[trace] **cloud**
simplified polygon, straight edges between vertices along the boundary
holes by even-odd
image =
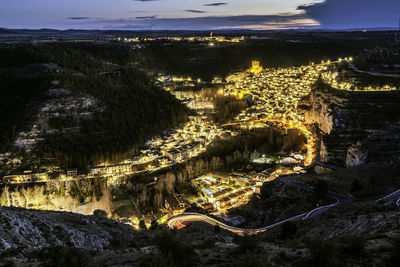
[[[210,16],[190,18],[169,18],[131,19],[123,19],[93,20],[89,22],[85,22],[86,27],[94,28],[123,29],[125,30],[130,29],[134,30],[138,29],[149,30],[207,30],[230,29],[251,29],[258,30],[279,29],[314,28],[318,26],[314,21],[308,19],[305,14],[279,14],[277,15],[255,15],[233,16]]]
[[[152,30],[153,26],[153,25],[150,24],[145,26],[141,26],[129,24],[125,24],[127,25],[121,25],[117,27],[116,27],[113,25],[106,25],[102,28],[105,30]]]
[[[154,19],[158,17],[155,15],[151,16],[141,16],[135,18],[137,19]]]
[[[216,3],[204,4],[204,6],[210,6],[208,7],[213,6],[217,6],[228,5],[228,3],[220,2]]]
[[[74,20],[88,20],[92,18],[89,17],[69,17],[65,19]]]
[[[326,0],[324,2],[320,3],[299,6],[298,9],[304,11],[307,16],[319,22],[322,28],[342,29],[357,28],[367,28],[388,27],[392,27],[396,25],[400,14],[400,0]]]
[[[196,13],[208,13],[206,11],[196,10],[189,9],[184,11],[187,11],[185,12]]]

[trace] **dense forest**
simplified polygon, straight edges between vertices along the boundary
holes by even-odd
[[[231,72],[243,69],[247,69],[251,64],[251,60],[259,60],[262,65],[266,67],[285,67],[306,65],[310,62],[320,62],[321,60],[334,59],[341,57],[357,55],[360,50],[371,46],[364,40],[356,40],[352,41],[344,40],[331,40],[319,39],[311,41],[300,42],[289,40],[282,40],[269,39],[265,40],[252,40],[238,44],[218,44],[210,48],[206,43],[201,44],[191,43],[171,43],[167,45],[162,42],[154,42],[146,45],[145,49],[140,49],[135,52],[140,54],[141,65],[151,68],[159,69],[166,73],[181,75],[185,75],[206,80],[210,80],[217,76],[224,77]]]

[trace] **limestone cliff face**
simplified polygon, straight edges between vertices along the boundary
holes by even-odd
[[[91,215],[95,209],[100,209],[105,211],[111,215],[113,210],[110,192],[106,188],[105,181],[98,179],[84,179],[73,181],[50,181],[45,184],[17,185],[6,185],[1,188],[0,199],[0,206],[19,207],[31,209],[54,210],[59,210],[80,213],[80,214]]]
[[[380,160],[386,160],[399,154],[400,142],[398,142],[397,128],[393,126],[400,120],[400,92],[353,92],[334,89],[320,82],[318,82],[309,95],[300,101],[299,106],[299,112],[304,114],[307,123],[316,125],[320,131],[321,137],[319,160],[340,166],[345,166],[350,167],[368,162]],[[390,136],[386,136],[386,131]]]
[[[349,167],[353,167],[364,164],[366,163],[368,156],[368,150],[364,148],[360,141],[356,143],[358,144],[354,144],[349,147],[347,151],[346,160],[346,166]]]
[[[328,95],[326,90],[313,90],[311,94],[300,102],[300,108],[304,113],[305,119],[307,124],[317,124],[319,129],[321,130],[323,134],[330,134],[334,127],[334,122],[338,126],[342,122],[340,110],[345,105],[346,99],[335,95],[331,95],[327,96]]]

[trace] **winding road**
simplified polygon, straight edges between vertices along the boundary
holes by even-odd
[[[365,71],[359,70],[360,69],[353,64],[353,63],[346,59],[344,61],[348,64],[353,71],[364,74],[368,74],[372,76],[380,77],[395,78],[400,78],[400,75],[398,74],[378,73],[380,72]]]
[[[336,200],[336,203],[324,206],[314,209],[309,212],[303,213],[279,222],[273,224],[265,227],[254,229],[246,229],[230,226],[219,221],[206,215],[201,214],[197,213],[184,213],[172,216],[167,219],[167,223],[170,228],[173,228],[177,225],[189,222],[199,222],[197,221],[205,222],[212,225],[219,225],[223,229],[239,235],[251,234],[255,234],[260,233],[272,228],[280,225],[288,221],[295,221],[308,219],[317,217],[329,209],[339,204],[352,201],[353,197],[329,191],[327,196]],[[293,176],[284,176],[278,178],[278,181],[290,186],[293,186],[301,190],[309,191],[313,191],[314,187],[305,184],[299,181]]]
[[[382,201],[386,202],[391,201],[395,201],[396,204],[399,208],[400,206],[400,190],[398,190],[388,195],[377,200],[376,201],[376,202],[380,202]]]

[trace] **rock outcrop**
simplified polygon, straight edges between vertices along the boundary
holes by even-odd
[[[378,92],[358,92],[333,89],[319,80],[309,95],[299,102],[299,112],[303,113],[307,124],[316,125],[321,134],[321,138],[319,160],[325,162],[339,166],[345,166],[349,167],[372,161],[385,160],[398,156],[400,154],[399,129],[395,126],[400,120],[400,92],[396,91]]]
[[[86,216],[74,213],[43,211],[0,207],[0,252],[9,249],[23,248],[28,250],[51,246],[70,246],[92,250],[102,250],[112,248],[116,246],[121,247],[128,247],[146,245],[146,243],[142,244],[142,240],[138,238],[139,234],[130,226],[105,218],[100,218],[97,216]]]
[[[363,164],[365,164],[368,157],[368,150],[364,149],[364,148],[360,142],[356,142],[358,143],[356,144],[351,145],[347,151],[346,160],[346,167],[354,167]]]

